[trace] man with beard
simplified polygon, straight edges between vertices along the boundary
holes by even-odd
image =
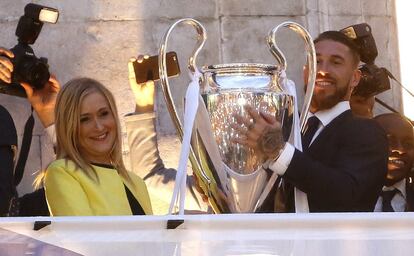
[[[293,186],[307,194],[310,212],[373,211],[387,172],[387,139],[384,132],[373,120],[358,118],[353,115],[350,109],[349,101],[352,91],[358,84],[360,77],[358,47],[342,33],[335,31],[328,31],[319,35],[314,41],[317,59],[317,76],[306,129],[302,139],[303,148],[302,152],[289,143],[269,143],[268,134],[273,134],[272,140],[277,141],[282,138],[274,138],[275,130],[280,130],[280,124],[270,115],[262,112],[258,112],[249,107],[245,107],[254,122],[252,126],[247,118],[237,117],[237,130],[244,135],[233,141],[253,148],[267,160],[268,168],[283,178],[282,189],[277,189],[275,202],[266,202],[265,207],[271,205],[272,211],[294,211]],[[281,209],[279,198],[283,198],[284,203]],[[246,132],[241,126],[250,127]]]
[[[384,187],[375,207],[375,211],[392,212],[414,211],[414,191],[406,179],[407,179],[410,171],[413,165],[414,155],[414,139],[413,126],[410,121],[401,115],[396,113],[390,113],[377,116],[374,118],[386,132],[388,137],[389,147],[388,170]]]

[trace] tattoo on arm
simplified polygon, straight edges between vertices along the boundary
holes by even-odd
[[[259,138],[258,140],[258,144],[261,150],[267,158],[274,158],[278,156],[285,143],[283,139],[282,132],[280,128],[278,127],[273,127],[267,126],[269,127],[266,127],[262,134]]]

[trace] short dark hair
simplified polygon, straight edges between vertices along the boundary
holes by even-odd
[[[357,65],[360,61],[359,47],[351,39],[341,32],[337,31],[326,31],[322,33],[315,39],[314,40],[314,44],[315,44],[321,41],[327,40],[331,40],[342,44],[346,46],[350,49],[353,56]]]

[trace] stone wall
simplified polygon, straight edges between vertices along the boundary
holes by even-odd
[[[199,66],[210,64],[240,62],[276,63],[266,47],[265,37],[269,30],[284,21],[291,20],[299,23],[306,27],[313,37],[325,30],[338,29],[361,22],[367,22],[372,26],[379,50],[378,65],[386,67],[398,77],[399,71],[394,4],[393,0],[250,0],[126,0],[122,1],[108,0],[45,0],[33,2],[60,9],[60,17],[57,24],[45,24],[42,32],[33,48],[38,56],[48,57],[51,71],[56,74],[62,84],[75,76],[89,76],[99,80],[109,87],[118,100],[119,115],[123,115],[134,110],[134,100],[128,85],[127,66],[128,59],[140,53],[156,54],[162,35],[175,20],[185,17],[192,17],[198,20],[206,27],[208,39],[197,61]],[[185,65],[195,41],[195,32],[188,26],[182,26],[175,29],[168,48],[177,51],[181,64],[182,76],[171,80],[174,97],[181,110],[183,97],[188,79]],[[290,31],[280,31],[279,39],[281,48],[287,57],[287,75],[296,82],[300,95],[303,87],[302,69],[305,59],[303,44],[299,37]],[[38,121],[34,133],[33,142],[24,180],[20,188],[21,192],[29,191],[33,171],[45,168],[53,158],[52,148]],[[163,96],[157,92],[157,126],[161,135],[161,148],[164,157],[170,166],[176,166],[177,150],[178,141],[173,135],[174,129],[163,100]],[[0,45],[9,48],[16,44],[14,33],[19,18],[23,13],[24,6],[29,1],[15,0],[1,0],[0,5],[0,20],[1,32]],[[10,96],[0,95],[0,102],[9,109],[15,120],[19,135],[23,132],[24,123],[30,111],[29,105],[22,99]],[[379,96],[393,107],[401,108],[400,90],[394,89]],[[125,155],[129,154],[126,146]]]

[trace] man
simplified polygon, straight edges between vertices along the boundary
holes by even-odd
[[[249,128],[242,138],[234,141],[254,148],[256,152],[260,152],[268,159],[269,169],[283,177],[287,187],[292,185],[306,193],[308,198],[310,212],[373,211],[377,199],[382,187],[387,169],[387,139],[380,127],[371,120],[354,117],[350,110],[349,101],[352,91],[359,83],[360,73],[358,69],[359,59],[358,49],[351,40],[341,33],[336,31],[326,31],[314,40],[317,58],[317,77],[309,114],[308,127],[311,119],[316,122],[314,135],[309,135],[311,127],[306,128],[305,136],[309,142],[303,141],[304,147],[303,153],[287,142],[281,147],[277,147],[278,143],[262,143],[269,140],[266,135],[280,129],[280,125],[268,115],[262,112],[258,113],[248,107],[247,110],[254,121],[254,125],[249,125],[249,120],[238,118],[238,125],[243,124]],[[288,211],[295,210],[287,206]],[[293,197],[287,198],[292,203]],[[274,148],[267,148],[272,144]]]
[[[406,180],[413,165],[414,157],[414,141],[413,124],[400,114],[394,113],[389,113],[377,116],[374,118],[386,132],[389,144],[388,170],[383,191],[380,196],[375,207],[375,211],[394,211],[398,212],[409,211],[414,211],[414,194],[413,189],[408,186],[408,181]]]

